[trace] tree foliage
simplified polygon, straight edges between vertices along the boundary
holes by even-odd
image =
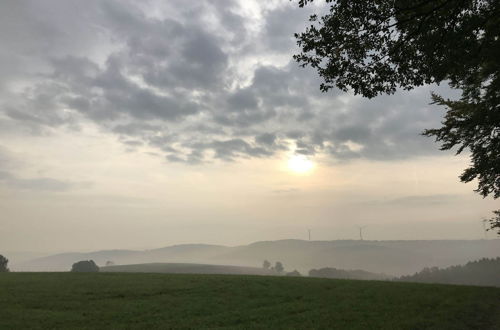
[[[450,79],[452,86],[460,88],[498,73],[499,40],[498,35],[500,29],[499,4],[497,0],[432,0],[371,0],[367,1],[325,0],[331,4],[329,13],[319,18],[315,14],[309,18],[313,23],[303,33],[295,34],[302,52],[294,57],[300,63],[314,67],[324,79],[321,89],[325,91],[335,86],[345,91],[349,88],[366,97],[373,97],[382,93],[394,93],[398,87],[409,89],[418,86]],[[299,6],[303,6],[313,0],[299,0]]]
[[[2,255],[0,255],[0,272],[9,272],[8,264],[9,260],[5,257]]]
[[[284,267],[282,263],[278,261],[275,263],[274,270],[279,274],[283,273],[284,269]]]
[[[433,102],[448,108],[442,128],[425,130],[423,135],[434,136],[444,150],[457,147],[457,154],[469,149],[471,153],[471,166],[464,171],[460,178],[464,183],[478,179],[477,191],[484,197],[490,195],[497,199],[500,194],[500,0],[369,0],[365,1],[325,0],[331,5],[328,13],[321,17],[313,14],[310,18],[311,24],[304,32],[295,34],[301,52],[293,57],[302,65],[314,67],[323,79],[320,89],[326,92],[334,86],[344,91],[350,90],[369,98],[382,94],[392,94],[399,88],[409,90],[417,86],[445,81],[452,87],[462,91],[461,99],[454,101],[446,100],[438,95],[432,94]],[[497,217],[492,219],[493,228],[497,228],[500,235],[500,221]],[[299,0],[300,8],[313,0]]]
[[[497,230],[497,231],[500,235],[500,210],[495,210],[497,211],[493,211],[494,215],[489,221],[491,226],[492,231],[493,230]]]
[[[99,272],[99,268],[93,260],[83,260],[85,261],[80,261],[73,264],[72,267],[71,272]]]
[[[264,260],[262,267],[267,270],[268,269],[270,269],[271,265],[271,264],[268,260]]]
[[[475,191],[485,197],[491,194],[495,198],[500,198],[500,108],[495,111],[491,111],[492,108],[480,103],[471,103],[461,100],[457,101],[447,100],[436,94],[432,94],[433,103],[445,106],[448,109],[442,127],[438,129],[429,129],[424,131],[424,135],[431,136],[435,136],[437,141],[442,142],[441,149],[446,150],[458,146],[457,155],[467,148],[471,153],[472,165],[463,172],[460,176],[461,181],[468,182],[478,179],[478,187]]]

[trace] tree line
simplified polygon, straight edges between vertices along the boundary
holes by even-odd
[[[491,259],[485,258],[470,262],[464,265],[453,266],[443,269],[436,267],[428,267],[413,275],[403,276],[398,279],[398,281],[410,282],[433,283],[454,284],[471,285],[494,286],[500,286],[500,257]]]
[[[284,267],[282,263],[280,261],[276,261],[275,265],[273,267],[272,265],[268,260],[264,260],[262,266],[263,269],[276,273],[277,275],[296,276],[301,276],[300,271],[299,273],[296,269],[290,272],[286,272]]]

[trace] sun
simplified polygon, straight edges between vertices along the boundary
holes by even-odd
[[[305,156],[303,155],[293,155],[288,161],[288,168],[293,172],[301,174],[305,174],[310,172],[312,171],[314,167],[314,163]]]

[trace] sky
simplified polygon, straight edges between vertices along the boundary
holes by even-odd
[[[429,104],[431,90],[453,99],[460,95],[446,86],[426,86],[370,100],[334,89],[325,94],[319,91],[320,80],[313,69],[299,67],[291,57],[299,51],[292,34],[304,30],[309,15],[326,9],[320,1],[304,9],[289,0],[275,1],[222,0],[218,1],[8,0],[0,2],[0,234],[0,251],[83,251],[118,248],[145,249],[185,243],[239,245],[263,240],[306,239],[310,228],[312,240],[358,239],[358,226],[365,226],[364,239],[483,239],[481,220],[499,205],[474,193],[475,183],[462,184],[457,177],[469,163],[468,155],[454,156],[453,151],[441,151],[431,138],[421,136],[422,129],[439,127],[445,109]]]

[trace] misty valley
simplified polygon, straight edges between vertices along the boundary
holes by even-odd
[[[66,253],[46,256],[29,260],[10,260],[11,269],[15,271],[69,271],[73,263],[82,260],[92,260],[104,271],[121,271],[205,273],[263,275],[275,275],[269,268],[278,261],[284,265],[283,274],[296,270],[303,275],[308,275],[311,270],[329,267],[347,271],[360,270],[367,274],[352,275],[354,279],[388,279],[404,276],[408,276],[421,271],[425,268],[458,266],[485,258],[498,258],[500,253],[500,239],[488,240],[384,241],[349,240],[327,241],[283,240],[258,242],[247,245],[234,247],[202,244],[187,244],[142,251],[130,250],[108,250],[85,253]],[[154,266],[154,263],[171,263],[170,267]],[[268,260],[271,264],[267,269],[262,267],[264,260]],[[202,264],[191,269],[188,264]],[[150,264],[142,267],[138,264]]]

